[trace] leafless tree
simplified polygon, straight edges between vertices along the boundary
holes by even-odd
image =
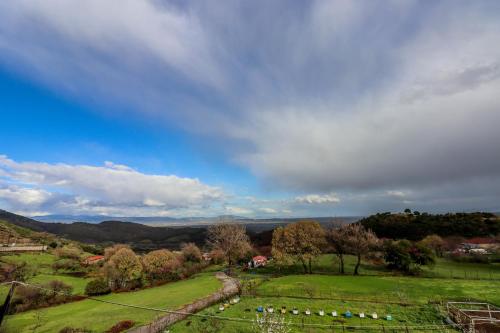
[[[220,223],[208,227],[207,242],[214,250],[218,250],[222,252],[228,264],[229,270],[231,270],[232,266],[240,259],[250,252],[252,248],[245,227],[242,225],[234,223]]]

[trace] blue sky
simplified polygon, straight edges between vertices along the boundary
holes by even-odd
[[[500,89],[500,4],[496,1],[366,1],[254,2],[234,1],[211,4],[193,1],[63,1],[5,0],[0,3],[0,207],[27,215],[56,214],[93,214],[127,216],[212,216],[230,214],[254,217],[357,215],[410,208],[435,212],[481,210],[500,211],[500,143],[498,96]]]

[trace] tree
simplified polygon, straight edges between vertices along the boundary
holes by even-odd
[[[356,256],[357,260],[354,271],[353,275],[358,275],[362,256],[365,255],[373,248],[378,244],[378,239],[374,233],[370,230],[365,229],[362,225],[357,223],[353,223],[346,226],[344,231],[342,233],[345,238],[345,243],[348,251]]]
[[[142,266],[140,260],[132,250],[128,248],[121,248],[109,258],[109,261],[105,264],[104,269],[109,282],[115,288],[128,288],[131,283],[140,279],[142,274]]]
[[[222,223],[218,224],[212,225],[208,228],[207,238],[208,243],[213,249],[220,250],[224,255],[224,257],[228,264],[229,270],[231,270],[232,266],[248,252],[252,249],[249,238],[243,225],[231,223]]]
[[[319,223],[312,221],[301,221],[299,222],[290,224],[285,227],[279,227],[273,231],[272,250],[273,257],[278,261],[288,262],[292,260],[300,262],[302,264],[305,273],[312,273],[312,259],[319,255],[322,251],[320,250],[326,245],[325,232]]]
[[[193,243],[186,243],[182,245],[181,250],[184,260],[188,262],[193,262],[198,263],[202,261],[202,254],[199,248]]]
[[[181,265],[178,257],[173,253],[165,249],[158,250],[152,251],[145,255],[142,260],[145,273],[150,281],[160,280],[167,280],[172,277],[176,269],[178,269]]]
[[[287,322],[285,316],[281,314],[275,313],[263,312],[262,315],[257,314],[254,322],[253,323],[253,331],[256,333],[287,333],[291,332],[291,322]]]
[[[399,241],[386,241],[384,244],[384,258],[387,263],[389,268],[398,270],[407,273],[419,273],[421,269],[420,266],[425,265],[433,265],[435,262],[433,255],[432,250],[420,243],[413,244],[406,240],[401,240]]]
[[[420,243],[425,246],[433,250],[436,256],[441,257],[443,256],[443,253],[446,246],[446,242],[439,236],[434,234],[432,235],[426,236]]]
[[[104,249],[104,256],[106,261],[107,261],[117,252],[121,249],[125,248],[127,249],[131,249],[129,245],[123,244],[115,244],[114,246],[108,247]]]
[[[85,294],[90,296],[94,296],[107,294],[111,292],[111,291],[107,282],[103,279],[95,279],[88,282],[85,288]]]
[[[68,259],[75,260],[79,261],[83,252],[79,247],[67,245],[61,248],[58,248],[53,251],[58,259]]]
[[[339,260],[339,269],[341,274],[345,273],[344,257],[348,252],[348,246],[346,232],[348,225],[344,225],[339,227],[334,226],[327,231],[327,240],[332,247],[335,253]]]

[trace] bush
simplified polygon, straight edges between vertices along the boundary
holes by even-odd
[[[413,244],[405,239],[400,241],[388,241],[384,243],[384,258],[390,269],[394,269],[406,273],[411,273],[415,274],[421,272],[420,266],[425,265],[433,265],[435,261],[432,250],[422,244]]]
[[[71,259],[79,261],[82,254],[82,250],[80,248],[73,246],[63,246],[65,247],[54,249],[54,253],[58,258],[63,259]]]
[[[61,333],[92,333],[92,331],[84,328],[80,328],[64,327],[58,332]]]
[[[116,324],[112,327],[105,332],[107,333],[119,333],[127,330],[133,327],[135,323],[134,321],[128,320],[124,320],[126,321],[121,321]]]
[[[57,272],[58,271],[62,270],[73,271],[77,271],[81,269],[81,265],[79,261],[74,259],[64,258],[65,259],[60,259],[56,261],[52,264],[52,269]]]
[[[71,294],[73,288],[61,281],[54,280],[42,285],[43,289],[34,288],[29,286],[20,286],[16,288],[12,303],[11,312],[16,313],[38,308],[61,304],[69,301],[75,298]]]
[[[85,290],[85,294],[90,296],[94,296],[107,294],[111,292],[111,290],[107,282],[103,279],[94,279],[96,280],[92,280],[86,285]]]
[[[187,243],[182,245],[181,249],[184,260],[188,262],[193,262],[198,263],[202,261],[202,254],[199,248],[193,243]]]
[[[215,249],[210,252],[210,254],[211,260],[213,264],[223,264],[225,261],[225,256],[222,250]]]

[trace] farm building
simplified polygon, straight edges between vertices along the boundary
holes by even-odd
[[[267,258],[264,256],[256,256],[254,257],[253,257],[249,264],[249,267],[257,267],[266,266],[267,262]]]
[[[84,264],[87,265],[91,265],[96,264],[104,260],[104,256],[100,255],[94,255],[96,256],[91,256],[84,259]]]

